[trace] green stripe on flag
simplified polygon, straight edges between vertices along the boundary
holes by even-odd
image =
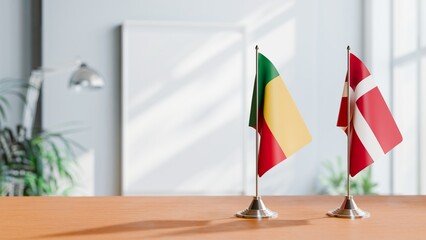
[[[269,59],[260,53],[258,53],[258,71],[259,77],[258,75],[259,87],[258,85],[259,91],[259,99],[258,103],[259,109],[263,109],[264,92],[265,88],[268,83],[279,75],[278,71],[276,69]],[[249,123],[249,126],[254,127],[256,126],[256,109],[255,98],[256,98],[255,94],[256,82],[255,82],[253,90],[252,100],[251,107]]]

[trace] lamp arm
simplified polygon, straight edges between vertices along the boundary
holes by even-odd
[[[49,67],[40,67],[32,71],[32,73],[37,73],[43,75],[43,78],[49,77],[53,75],[61,73],[72,70],[77,68],[83,63],[80,59],[76,59],[73,64],[68,64],[53,68]]]
[[[26,96],[26,100],[23,111],[22,126],[26,129],[26,133],[28,137],[31,137],[33,128],[35,115],[37,111],[37,105],[40,93],[41,86],[44,78],[43,77],[41,73],[36,71],[32,71],[29,81],[30,86],[27,90]]]
[[[26,131],[28,137],[31,137],[34,125],[34,121],[37,111],[37,104],[39,99],[41,87],[44,80],[47,77],[64,72],[77,67],[83,64],[81,60],[77,59],[73,65],[69,64],[58,68],[51,68],[41,67],[36,69],[32,71],[29,80],[30,88],[27,89],[26,98],[26,102],[23,110],[22,121],[22,126],[25,127]]]

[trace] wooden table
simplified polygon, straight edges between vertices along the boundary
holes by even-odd
[[[426,196],[355,196],[356,201],[361,208],[371,213],[371,218],[354,220],[325,217],[326,211],[333,209],[342,203],[343,197],[329,196],[290,196],[286,197],[263,197],[264,202],[269,208],[278,212],[280,217],[272,220],[252,220],[235,218],[234,214],[238,211],[246,208],[251,201],[251,197],[59,197],[0,197],[0,239],[177,239],[304,239],[352,239],[356,240],[377,239],[426,239]]]

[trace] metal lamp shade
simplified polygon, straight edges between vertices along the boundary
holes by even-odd
[[[104,85],[104,81],[102,77],[93,69],[89,67],[85,64],[84,63],[80,65],[80,66],[73,74],[71,77],[69,84],[70,87],[76,89],[84,88],[95,89],[99,89],[103,87]]]

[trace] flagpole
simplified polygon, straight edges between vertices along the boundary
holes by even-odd
[[[258,45],[255,46],[256,54],[256,73],[255,77],[256,87],[256,175],[255,173],[256,178],[256,182],[255,189],[256,187],[255,194],[256,198],[260,197],[259,196],[258,187],[259,177],[258,173],[259,153],[259,138],[258,123],[259,111],[258,100],[259,93],[258,72],[258,49],[259,49]]]
[[[277,213],[272,211],[266,207],[261,198],[259,194],[258,184],[259,182],[258,165],[259,167],[259,134],[258,130],[259,124],[258,126],[259,114],[259,100],[258,96],[259,91],[258,70],[258,50],[259,48],[257,44],[255,47],[256,53],[256,68],[255,83],[255,87],[254,91],[256,104],[255,103],[256,109],[256,126],[255,124],[256,136],[256,176],[255,195],[252,200],[248,208],[242,211],[236,213],[236,216],[242,218],[254,218],[258,219],[267,218],[275,218],[279,215]]]
[[[350,195],[350,168],[351,156],[350,149],[351,129],[351,106],[350,89],[351,85],[350,56],[350,47],[348,44],[347,49],[347,99],[348,99],[347,103],[347,107],[348,111],[347,112],[347,197],[351,196]]]
[[[351,147],[351,110],[350,85],[351,81],[350,60],[350,46],[347,46],[347,90],[346,88],[347,94],[347,128],[347,194],[343,202],[340,207],[326,213],[329,217],[349,218],[353,219],[358,218],[367,218],[371,215],[369,213],[364,211],[358,207],[350,193],[350,175],[351,155],[350,151]]]

